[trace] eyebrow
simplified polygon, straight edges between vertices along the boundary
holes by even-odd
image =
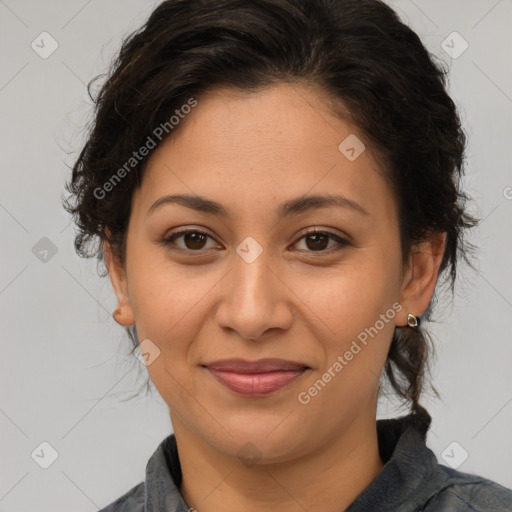
[[[344,208],[349,208],[365,215],[369,215],[368,211],[355,201],[338,194],[329,194],[327,195],[315,195],[303,196],[288,200],[279,205],[276,212],[278,217],[286,217],[298,214],[314,209],[318,209],[333,206]],[[229,218],[231,214],[229,210],[221,204],[212,200],[197,195],[179,194],[173,194],[164,196],[155,201],[148,210],[148,215],[161,206],[167,204],[178,204],[202,213],[212,214],[219,217],[225,218]]]

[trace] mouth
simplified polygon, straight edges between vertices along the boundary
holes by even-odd
[[[229,389],[244,396],[257,397],[267,396],[289,385],[300,377],[311,368],[303,363],[280,359],[266,359],[252,361],[233,359],[218,361],[202,365],[208,370],[215,379]]]

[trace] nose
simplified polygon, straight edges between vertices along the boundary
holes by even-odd
[[[242,338],[250,340],[260,340],[266,338],[266,334],[277,329],[286,330],[290,327],[293,317],[291,306],[291,299],[293,295],[283,280],[275,262],[270,260],[267,256],[265,249],[256,260],[249,262],[235,253],[232,269],[223,281],[221,301],[216,311],[216,321],[221,328],[234,331]]]

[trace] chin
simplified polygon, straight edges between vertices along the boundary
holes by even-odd
[[[283,462],[289,459],[292,454],[297,455],[296,452],[301,450],[302,443],[298,436],[298,428],[291,427],[284,419],[289,415],[289,411],[276,418],[276,414],[271,417],[261,415],[228,421],[222,422],[226,430],[218,425],[214,432],[212,430],[204,431],[204,425],[200,426],[203,439],[215,449],[248,465],[260,464],[264,463],[269,464]]]

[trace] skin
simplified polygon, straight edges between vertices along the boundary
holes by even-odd
[[[106,263],[119,304],[115,321],[125,326],[136,324],[139,340],[151,339],[161,353],[147,368],[153,382],[168,406],[177,441],[183,475],[182,494],[188,505],[200,511],[343,511],[376,477],[383,465],[378,453],[376,415],[379,382],[395,325],[406,326],[408,313],[422,315],[433,295],[444,245],[444,234],[437,233],[414,249],[408,262],[402,262],[396,201],[369,146],[352,162],[337,147],[350,133],[365,141],[358,129],[333,114],[332,101],[315,85],[282,84],[250,93],[227,89],[209,90],[171,136],[150,157],[140,188],[133,193],[124,264],[116,259],[106,245]],[[253,360],[271,356],[303,362],[311,368],[292,384],[266,397],[250,398],[237,394],[217,382],[202,363],[236,357]],[[357,335],[374,324],[395,302],[403,307],[324,388],[305,405],[298,400],[350,347]],[[367,213],[348,207],[328,206],[285,217],[276,216],[277,206],[287,200],[311,194],[339,194],[359,204]],[[225,219],[176,204],[164,204],[149,212],[151,205],[166,194],[195,194],[221,203],[232,215]],[[158,241],[178,228],[205,231],[211,238],[188,239],[182,236],[166,247]],[[250,235],[263,250],[250,264],[235,250]],[[315,251],[315,239],[303,238],[305,228],[315,228],[349,240],[347,245],[328,237],[320,240],[321,249]],[[238,454],[248,441],[257,448],[255,464],[247,464]]]

